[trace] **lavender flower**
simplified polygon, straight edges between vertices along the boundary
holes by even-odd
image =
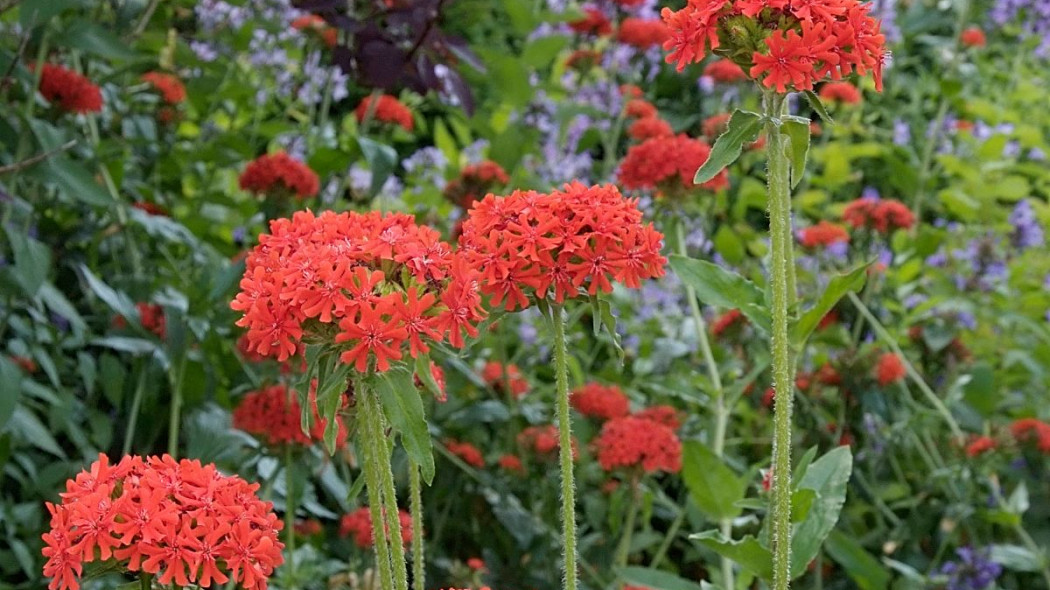
[[[984,590],[993,583],[1002,573],[1002,566],[990,559],[987,551],[979,551],[969,547],[963,547],[956,550],[956,554],[959,560],[946,562],[939,572],[948,576],[946,590]]]
[[[881,31],[884,35],[887,43],[895,43],[901,41],[902,35],[900,30],[896,23],[897,15],[896,0],[873,0],[871,3],[871,14],[881,21]]]
[[[1036,219],[1030,203],[1027,199],[1023,199],[1017,203],[1008,220],[1014,228],[1011,237],[1011,242],[1017,249],[1022,251],[1028,248],[1042,246],[1044,242],[1044,231]]]
[[[893,144],[900,146],[906,146],[910,144],[911,140],[911,131],[909,125],[901,119],[895,119],[893,126]]]
[[[1040,40],[1035,51],[1036,56],[1043,58],[1050,57],[1050,0],[997,0],[989,14],[990,19],[996,24],[1000,26],[1015,22],[1021,25],[1023,37],[1035,37]]]

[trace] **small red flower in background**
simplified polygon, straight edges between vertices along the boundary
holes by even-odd
[[[554,457],[560,446],[558,429],[553,424],[543,426],[531,426],[524,429],[516,438],[517,444],[540,458],[546,459]],[[573,436],[571,442],[573,458],[577,458],[578,452],[577,440]]]
[[[153,304],[145,302],[138,302],[135,305],[139,314],[140,324],[144,329],[154,334],[162,339],[166,336],[166,319],[163,307],[158,304]],[[113,320],[114,327],[122,329],[127,326],[127,319],[122,316],[116,316]]]
[[[437,401],[442,402],[447,402],[447,387],[444,370],[438,365],[431,360],[429,368],[430,375],[436,384],[440,394],[436,396]],[[418,373],[413,374],[414,383],[417,389],[424,390],[425,386]]]
[[[898,229],[907,229],[913,226],[915,222],[915,216],[908,207],[900,201],[889,199],[859,198],[848,204],[843,212],[842,219],[856,229],[867,228],[886,234]]]
[[[659,137],[651,138],[638,145],[630,147],[620,167],[619,174],[620,184],[630,190],[643,189],[673,191],[683,188],[687,189],[695,187],[693,180],[696,171],[708,159],[711,148],[706,142],[681,134],[677,136]],[[722,170],[717,176],[699,187],[714,191],[728,188],[728,171]]]
[[[634,414],[635,417],[649,420],[666,426],[675,432],[681,427],[682,421],[682,414],[676,409],[667,405],[659,405],[646,408]]]
[[[68,112],[81,113],[101,112],[103,102],[100,88],[83,75],[55,64],[45,63],[41,67],[39,92],[51,103]]]
[[[859,89],[855,86],[847,82],[827,82],[820,88],[819,95],[822,99],[843,104],[859,104],[862,100],[862,95]]]
[[[362,549],[370,549],[374,543],[374,539],[371,514],[369,507],[362,507],[349,514],[343,516],[340,522],[339,533],[342,537],[352,536],[355,544]],[[399,509],[398,514],[403,543],[407,546],[412,542],[412,523],[410,513]]]
[[[24,356],[14,355],[9,358],[24,372],[30,374],[35,373],[38,369],[36,362],[31,358]]]
[[[476,274],[431,228],[417,225],[410,215],[326,211],[318,215],[305,211],[271,222],[271,233],[260,235],[260,243],[250,252],[240,290],[230,307],[245,314],[236,324],[248,328],[249,349],[281,361],[301,351],[303,335],[314,335],[339,346],[340,360],[362,372],[372,363],[379,372],[388,370],[392,361],[402,360],[404,349],[414,359],[430,350],[427,343],[447,340],[454,348],[463,346],[463,333],[478,336],[476,325],[482,316]]]
[[[499,466],[504,470],[518,474],[523,474],[525,471],[523,464],[520,458],[514,455],[506,454],[500,457],[498,461]]]
[[[528,392],[529,384],[517,365],[509,364],[505,365],[496,361],[488,361],[481,372],[482,379],[491,387],[498,392],[503,392],[504,388],[509,388],[511,394],[516,399]]]
[[[703,71],[703,75],[709,77],[717,82],[724,83],[733,83],[747,78],[747,75],[740,66],[728,59],[718,59],[706,65]]]
[[[292,28],[299,31],[316,35],[329,48],[334,47],[338,41],[338,31],[332,27],[319,15],[309,14],[294,19],[291,24]]]
[[[673,135],[673,130],[669,123],[657,117],[648,117],[640,118],[633,122],[628,129],[628,135],[633,139],[640,141],[656,137],[667,137]]]
[[[883,386],[900,381],[906,376],[907,372],[903,363],[897,355],[893,353],[884,353],[878,358],[875,371],[875,376],[878,383]]]
[[[702,123],[702,134],[709,140],[715,140],[727,129],[727,125],[731,116],[731,113],[720,113],[707,118]]]
[[[224,476],[211,464],[203,465],[197,460],[175,460],[168,455],[147,457],[127,456],[111,467],[106,456],[100,454],[97,462],[68,482],[60,504],[45,504],[51,514],[51,529],[43,535],[44,575],[52,578],[49,590],[78,590],[83,562],[116,559],[129,571],[154,574],[159,584],[196,585],[205,589],[232,580],[248,590],[266,590],[268,578],[283,561],[278,533],[283,524],[272,511],[272,503],[260,501],[256,495],[259,484],[249,484],[237,476]]]
[[[583,72],[600,65],[603,54],[599,50],[585,49],[580,49],[572,52],[565,60],[565,66]]]
[[[444,191],[444,196],[453,203],[465,209],[469,209],[475,201],[496,188],[504,186],[509,183],[510,179],[505,170],[498,164],[492,161],[486,160],[476,164],[465,166],[461,171],[459,177],[448,184]]]
[[[131,207],[142,211],[150,215],[159,216],[170,217],[169,212],[163,207],[155,203],[141,201],[132,203]]]
[[[301,407],[297,393],[282,385],[274,385],[250,392],[242,399],[232,414],[233,427],[258,437],[271,445],[294,444],[306,446],[322,442],[327,421],[321,418],[317,409],[316,392],[316,381],[311,386],[309,398],[312,415],[311,428],[309,434],[303,432],[301,424]],[[337,417],[337,447],[345,446],[348,433],[347,429],[341,418]],[[343,395],[343,404],[347,404],[347,397]]]
[[[776,392],[774,387],[770,386],[764,391],[763,396],[761,402],[762,406],[768,408],[772,408],[775,402]]]
[[[477,557],[467,559],[466,564],[470,569],[477,571],[485,571],[486,567],[485,563],[482,559]]]
[[[372,120],[386,123],[399,125],[407,131],[412,131],[414,127],[414,120],[411,110],[396,98],[389,95],[380,95],[376,103],[372,116]],[[363,123],[372,107],[372,97],[368,96],[363,99],[355,109],[355,115],[358,123]]]
[[[622,21],[617,32],[617,39],[624,44],[643,49],[647,49],[654,46],[660,46],[669,39],[669,31],[666,25],[659,19],[645,19],[629,17]]]
[[[820,383],[824,385],[835,386],[841,385],[843,381],[841,374],[829,363],[826,363],[818,369],[814,375],[815,379]]]
[[[597,383],[589,383],[574,390],[570,395],[570,404],[582,415],[604,420],[626,416],[630,413],[630,404],[629,399],[621,389],[614,385],[605,386]]]
[[[643,90],[639,86],[632,84],[622,84],[619,88],[621,96],[627,97],[630,99],[640,99],[644,94]]]
[[[984,32],[978,27],[970,27],[961,32],[960,37],[960,41],[964,46],[971,47],[984,47],[986,44],[986,37]]]
[[[147,72],[141,76],[141,80],[150,84],[159,92],[164,101],[170,105],[176,105],[185,101],[187,95],[184,85],[178,77],[171,74],[160,72]]]
[[[739,309],[732,309],[718,316],[711,325],[711,334],[716,337],[720,337],[733,327],[746,325],[747,319]]]
[[[848,243],[850,239],[849,233],[841,226],[822,220],[818,224],[799,230],[799,240],[800,244],[807,248],[826,247],[838,243]]]
[[[260,156],[248,164],[239,178],[239,185],[241,189],[260,195],[281,196],[288,194],[293,194],[300,198],[314,197],[319,191],[319,176],[305,164],[293,158],[283,151],[274,153]]]
[[[1044,453],[1050,454],[1050,425],[1035,418],[1023,418],[1014,421],[1010,427],[1011,434],[1019,442],[1026,442],[1031,441],[1036,443],[1038,450]]]
[[[660,470],[676,474],[681,468],[681,442],[672,430],[665,425],[642,418],[630,416],[610,420],[604,424],[601,433],[595,442],[598,460],[603,469],[608,471],[621,467],[640,467],[648,473]]]
[[[855,73],[861,76],[872,71],[877,89],[881,90],[881,77],[885,51],[879,21],[869,15],[870,6],[855,0],[815,0],[791,3],[780,0],[773,2],[762,0],[692,0],[678,12],[665,7],[661,14],[671,31],[671,37],[663,46],[670,52],[666,59],[667,63],[676,63],[679,71],[689,64],[699,62],[710,52],[722,47],[722,52],[741,56],[738,65],[743,65],[744,55],[751,54],[745,69],[752,78],[781,93],[790,90],[811,90],[814,83],[828,77],[837,80]],[[755,21],[749,25],[738,23],[741,17]],[[763,51],[751,51],[757,45]]]
[[[483,455],[479,449],[470,443],[449,439],[444,443],[449,452],[458,457],[467,464],[479,469],[485,467],[485,461]]]
[[[624,198],[615,186],[587,186],[575,182],[551,194],[517,191],[506,197],[489,195],[475,204],[463,226],[459,241],[461,253],[473,268],[479,268],[481,291],[492,297],[491,305],[503,304],[506,310],[524,309],[530,305],[530,297],[545,298],[550,292],[557,303],[586,294],[610,293],[613,280],[632,288],[639,288],[642,280],[663,276],[666,260],[660,253],[663,235],[650,224],[643,224],[637,201]]]
[[[294,527],[294,531],[296,535],[306,537],[318,535],[323,531],[323,525],[316,519],[296,520]]]
[[[589,34],[597,36],[606,36],[612,34],[612,24],[608,17],[599,9],[592,7],[584,7],[585,17],[569,23],[569,27],[575,32],[583,34]]]
[[[651,103],[641,98],[635,98],[628,101],[625,106],[625,116],[629,118],[643,118],[656,117],[658,114],[657,108]]]
[[[995,449],[996,445],[995,441],[991,437],[985,436],[980,436],[972,439],[965,449],[966,455],[971,458],[978,456]]]

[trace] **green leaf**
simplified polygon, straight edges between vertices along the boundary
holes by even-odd
[[[63,293],[56,288],[51,282],[45,282],[39,290],[38,295],[45,305],[54,313],[68,320],[74,331],[78,333],[86,329],[86,324],[76,309]]]
[[[611,305],[607,300],[599,298],[597,308],[598,314],[607,334],[609,335],[622,367],[625,359],[625,354],[621,342],[620,336],[616,330],[616,319],[613,315]]]
[[[61,155],[57,155],[32,168],[31,175],[43,182],[53,184],[62,196],[71,201],[78,201],[91,206],[108,206],[114,202],[109,195],[95,180],[91,173],[80,164]]]
[[[19,20],[22,27],[27,29],[39,24],[45,23],[53,17],[70,8],[81,5],[81,0],[23,0],[18,3],[19,15]]]
[[[5,356],[0,356],[0,431],[2,431],[15,412],[22,390],[21,384],[22,374],[17,365]]]
[[[695,289],[698,298],[705,303],[731,309],[738,309],[760,329],[768,333],[771,325],[770,314],[764,303],[765,296],[763,291],[743,276],[706,261],[694,259],[678,255],[671,255],[669,264],[681,280]]]
[[[1042,570],[1046,563],[1046,556],[1036,553],[1022,546],[1012,545],[991,545],[989,557],[995,562],[1001,564],[1012,571],[1035,572]]]
[[[93,274],[85,264],[80,264],[78,268],[81,276],[91,291],[101,299],[113,311],[130,321],[138,321],[139,315],[134,303],[125,293],[114,289]]]
[[[1003,388],[996,386],[995,372],[988,363],[976,363],[970,370],[969,379],[962,388],[964,398],[967,403],[983,416],[987,418],[993,415],[1003,397]]]
[[[116,35],[105,28],[90,22],[82,20],[76,20],[60,38],[59,42],[67,47],[108,59],[119,60],[130,60],[138,58],[139,54],[134,51]]]
[[[812,91],[807,90],[803,93],[811,107],[817,113],[821,120],[829,124],[835,124],[819,97]]]
[[[839,446],[813,462],[799,481],[797,488],[814,490],[817,495],[805,519],[795,527],[792,537],[791,560],[793,578],[803,575],[809,562],[813,560],[819,552],[822,544],[837,522],[846,497],[846,489],[852,469],[852,455],[849,446]]]
[[[791,188],[797,187],[805,171],[806,161],[810,143],[810,120],[802,117],[783,116],[779,131],[788,138],[789,144],[787,154],[792,164],[791,173]]]
[[[719,554],[732,560],[746,570],[763,579],[772,580],[772,555],[769,549],[764,546],[752,535],[748,535],[740,540],[727,539],[721,532],[713,530],[691,535],[689,537]]]
[[[834,276],[821,294],[820,298],[816,304],[799,318],[792,328],[792,340],[796,350],[801,350],[813,332],[820,322],[848,292],[861,290],[865,282],[871,262],[860,266],[847,273]]]
[[[358,137],[358,143],[372,174],[372,179],[368,197],[373,197],[378,194],[396,167],[398,162],[397,152],[391,147],[365,137]]]
[[[703,586],[695,582],[685,579],[666,571],[641,567],[622,567],[615,570],[616,575],[625,583],[634,586],[639,586],[655,590],[703,590]]]
[[[429,355],[421,354],[416,358],[415,367],[415,375],[419,380],[427,391],[436,398],[439,399],[444,395],[439,385],[432,375],[430,368],[432,362]]]
[[[92,339],[91,344],[137,355],[151,353],[162,354],[155,342],[148,340],[139,338],[115,336]]]
[[[402,366],[395,366],[377,376],[374,380],[376,390],[379,394],[386,415],[395,430],[401,434],[402,443],[410,458],[420,466],[422,476],[428,485],[432,483],[435,472],[435,466],[431,441],[421,397],[413,382],[411,371]]]
[[[46,245],[32,238],[8,224],[5,229],[14,259],[13,277],[29,297],[35,297],[45,282],[51,266],[51,251]]]
[[[861,590],[887,590],[892,577],[889,571],[881,565],[879,561],[869,553],[852,537],[838,530],[832,530],[828,537],[825,549],[829,556],[842,567]]]
[[[691,496],[701,511],[714,520],[734,518],[740,514],[742,510],[735,504],[744,498],[748,484],[740,478],[712,451],[699,441],[691,440],[683,444],[682,476]]]
[[[49,429],[41,422],[37,416],[24,407],[18,406],[14,411],[8,424],[8,430],[15,434],[15,438],[34,446],[39,449],[61,458],[67,457],[52,435]]]
[[[527,44],[522,53],[522,61],[527,65],[537,70],[545,68],[551,64],[560,52],[568,46],[570,40],[568,36],[562,35],[551,35],[537,38]]]
[[[739,157],[743,145],[756,141],[762,126],[762,118],[759,114],[738,109],[731,115],[726,131],[718,137],[707,160],[696,172],[693,182],[698,185],[710,180]]]
[[[348,376],[353,366],[338,361],[336,354],[327,355],[334,365],[324,378],[319,377],[316,395],[318,411],[320,416],[327,420],[323,436],[325,446],[330,455],[334,455],[337,445],[337,439],[339,430],[337,416],[339,410],[342,404],[342,395],[347,391]],[[308,403],[302,404],[304,414],[308,412],[310,407]]]

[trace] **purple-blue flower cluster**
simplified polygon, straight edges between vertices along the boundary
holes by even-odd
[[[940,573],[948,576],[945,590],[984,590],[994,583],[997,578],[1002,574],[1002,565],[991,560],[987,551],[976,550],[970,547],[963,547],[956,550],[958,560],[946,562],[941,568]]]

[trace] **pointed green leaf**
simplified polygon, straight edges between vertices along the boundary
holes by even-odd
[[[837,522],[846,497],[846,489],[852,470],[852,455],[849,446],[839,446],[810,464],[798,484],[797,489],[809,489],[816,492],[816,497],[804,520],[793,528],[791,553],[792,578],[796,578],[804,574],[807,566],[818,554],[824,541]]]
[[[19,368],[5,356],[0,356],[0,386],[3,390],[0,394],[0,432],[11,418],[15,411],[22,391],[22,374]]]
[[[695,582],[690,581],[666,571],[641,567],[633,566],[615,569],[617,576],[625,583],[629,585],[647,588],[653,590],[703,590],[703,586]]]
[[[139,319],[138,313],[133,301],[124,292],[116,290],[94,275],[86,265],[82,264],[78,267],[80,273],[90,290],[115,312],[130,321]]]
[[[426,390],[436,398],[441,399],[443,394],[439,385],[431,372],[431,360],[428,354],[421,354],[416,358],[415,365],[415,375]]]
[[[704,303],[731,309],[739,309],[758,328],[768,333],[771,322],[769,310],[765,305],[765,293],[743,276],[706,261],[694,259],[678,255],[671,255],[669,264],[681,280],[695,289],[698,299]]]
[[[330,455],[334,455],[337,446],[338,428],[337,414],[342,404],[342,396],[346,392],[348,384],[348,378],[353,366],[337,361],[335,353],[327,355],[333,359],[334,365],[324,379],[318,378],[318,384],[316,394],[317,406],[319,415],[327,421],[323,435],[324,443]],[[304,414],[310,410],[310,403],[302,403]]]
[[[811,107],[817,113],[821,120],[829,124],[835,124],[819,97],[812,91],[807,90],[803,93]]]
[[[787,154],[792,164],[791,169],[791,187],[793,188],[797,186],[804,174],[810,141],[810,121],[804,117],[784,116],[781,121],[780,132],[788,138]]]
[[[726,131],[718,137],[707,160],[696,172],[693,182],[698,185],[710,180],[739,157],[743,146],[756,140],[762,127],[762,116],[756,113],[736,109],[731,116]]]
[[[719,554],[732,560],[746,570],[767,581],[772,579],[772,555],[769,549],[764,546],[752,535],[748,535],[739,540],[728,539],[719,531],[714,530],[690,535],[690,539],[695,540]]]
[[[742,510],[735,504],[745,497],[747,484],[712,451],[699,441],[691,440],[683,443],[682,477],[694,501],[702,512],[714,520],[734,518],[740,514]]]
[[[618,358],[621,365],[624,363],[625,355],[621,342],[620,336],[616,330],[616,319],[613,315],[610,303],[604,299],[598,299],[598,309],[602,324],[610,337]]]
[[[857,291],[862,288],[866,280],[868,269],[871,263],[866,263],[845,274],[841,274],[832,278],[828,285],[823,291],[816,305],[804,313],[797,321],[792,328],[792,338],[795,349],[801,350],[812,333],[821,321],[848,292]]]
[[[47,279],[47,275],[51,267],[51,251],[47,246],[9,225],[5,228],[10,245],[14,260],[13,277],[29,297],[35,297]]]
[[[422,476],[428,485],[433,481],[435,469],[431,440],[420,395],[414,384],[411,371],[403,366],[395,366],[375,377],[373,381],[380,398],[385,414],[396,431],[400,433],[402,443],[410,458],[420,466]]]
[[[395,171],[398,161],[397,152],[391,147],[365,137],[359,137],[358,142],[372,175],[371,185],[369,191],[369,197],[373,197],[378,194],[389,177]]]
[[[837,530],[832,530],[828,538],[825,548],[829,556],[842,567],[858,587],[862,590],[887,590],[892,577],[889,571],[873,556],[864,549],[853,537]]]

